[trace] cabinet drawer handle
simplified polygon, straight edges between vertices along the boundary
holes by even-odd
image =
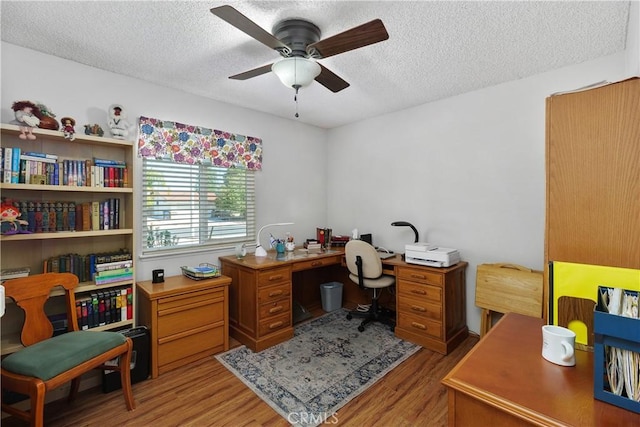
[[[269,297],[272,297],[279,296],[283,294],[283,291],[281,290],[275,290],[277,291],[272,291],[269,293]]]
[[[283,277],[283,275],[279,274],[281,275],[271,276],[270,276],[268,280],[271,281],[277,280],[281,280]]]
[[[413,289],[410,291],[415,294],[421,295],[425,295],[427,294],[426,291],[423,290]]]
[[[426,308],[418,306],[412,305],[410,310],[422,312],[426,312],[427,311]]]
[[[269,313],[271,314],[279,312],[283,310],[283,306],[276,306],[269,309]]]
[[[425,330],[427,329],[425,325],[416,322],[412,322],[411,326],[420,329]]]
[[[274,329],[279,327],[283,325],[283,323],[282,321],[278,321],[271,324],[269,326],[270,329]]]
[[[411,274],[411,277],[415,279],[426,279],[426,276],[418,274]]]

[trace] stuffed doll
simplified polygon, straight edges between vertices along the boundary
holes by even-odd
[[[61,119],[62,127],[62,131],[64,135],[64,138],[68,139],[72,142],[75,138],[75,129],[74,127],[76,123],[74,119],[70,117],[64,117]]]
[[[15,114],[15,119],[14,123],[20,127],[21,133],[19,136],[20,139],[26,139],[35,140],[36,136],[32,133],[32,129],[38,126],[40,122],[39,116],[40,112],[37,106],[33,103],[29,101],[17,101],[13,103],[12,108]]]
[[[21,214],[17,208],[11,204],[7,203],[2,203],[0,206],[0,227],[1,233],[6,235],[22,233],[27,234],[31,232],[26,229],[28,222],[24,220],[18,219]]]
[[[129,124],[126,119],[126,115],[122,106],[118,104],[114,104],[109,107],[109,118],[108,125],[111,131],[113,138],[120,139],[126,139],[128,134],[128,130]]]

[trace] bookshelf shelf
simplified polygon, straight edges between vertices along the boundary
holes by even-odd
[[[133,234],[133,229],[116,229],[112,230],[88,231],[67,231],[40,233],[24,234],[4,235],[0,236],[0,242],[21,241],[43,240],[60,239],[69,239],[91,237],[116,236],[119,235],[129,235]]]
[[[0,189],[5,190],[16,190],[27,191],[25,190],[42,191],[68,192],[93,193],[133,193],[133,189],[128,187],[80,187],[74,186],[52,185],[30,184],[22,184],[0,183]]]
[[[44,273],[45,265],[52,266],[51,260],[74,254],[82,255],[112,253],[123,250],[133,254],[135,246],[134,211],[133,169],[135,156],[135,142],[76,133],[74,141],[65,140],[62,132],[42,129],[34,129],[35,140],[21,140],[19,127],[11,124],[0,124],[0,147],[5,148],[19,149],[21,153],[30,152],[41,153],[58,162],[68,161],[89,166],[97,165],[96,159],[103,159],[126,165],[120,174],[121,181],[109,184],[122,186],[68,185],[58,185],[4,182],[4,174],[0,175],[0,189],[3,201],[33,203],[37,212],[45,212],[45,203],[59,202],[72,206],[96,207],[87,216],[87,209],[82,214],[76,209],[76,223],[66,219],[62,227],[55,223],[57,231],[48,232],[43,218],[43,232],[23,233],[0,236],[0,265],[2,269],[14,267],[29,267],[31,274]],[[20,309],[8,299],[7,311],[2,319],[1,352],[4,356],[21,348],[19,337],[23,317]],[[75,291],[77,301],[97,292],[125,288],[135,289],[135,280],[131,279],[97,286],[93,281],[82,281]],[[89,329],[100,330],[122,329],[135,326],[135,292],[132,292],[133,318]],[[46,308],[50,314],[57,314],[63,310],[61,291],[54,290]],[[116,213],[106,218],[112,220],[107,230],[102,219],[94,221],[96,213],[107,213],[100,203],[114,202],[108,213]],[[28,218],[19,217],[22,221],[37,218],[30,213]],[[49,214],[53,217],[53,210],[50,206]],[[77,275],[85,275],[84,270]],[[56,211],[57,218],[61,215]],[[78,178],[78,182],[85,182]]]

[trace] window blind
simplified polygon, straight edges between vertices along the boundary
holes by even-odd
[[[208,164],[193,164],[177,163],[170,160],[143,158],[142,230],[142,255],[163,253],[193,248],[214,248],[245,242],[255,241],[255,172],[246,169],[218,167]]]

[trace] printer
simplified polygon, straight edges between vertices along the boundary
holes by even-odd
[[[460,261],[460,256],[458,250],[450,248],[446,248],[427,243],[421,243],[408,244],[405,247],[405,260],[407,263],[416,264],[434,267],[448,267],[454,265]]]

